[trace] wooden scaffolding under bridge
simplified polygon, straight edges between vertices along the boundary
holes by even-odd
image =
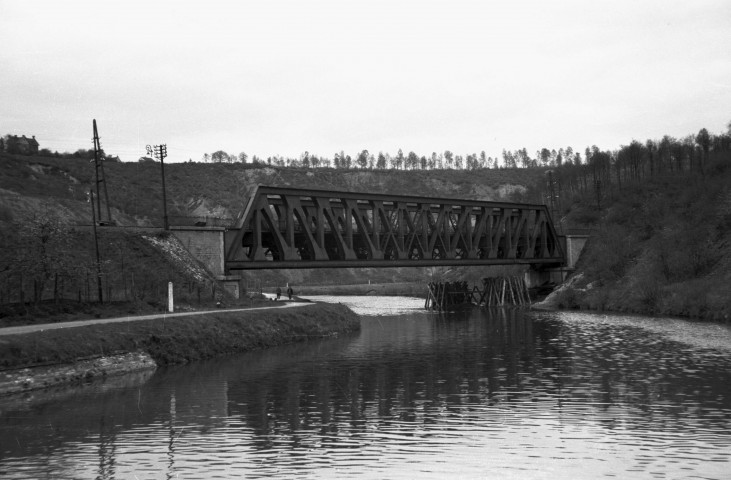
[[[477,303],[481,306],[530,305],[531,301],[527,286],[523,278],[518,276],[512,276],[510,277],[499,277],[483,278],[483,290]]]
[[[521,306],[530,305],[531,301],[527,286],[523,278],[518,276],[504,277],[483,278],[483,290],[474,285],[471,290],[466,282],[431,282],[427,284],[427,297],[425,301],[425,309],[441,311],[451,308],[472,304],[482,306],[503,306],[512,305]]]
[[[444,310],[450,307],[474,303],[473,292],[469,288],[467,282],[429,282],[427,285],[427,296],[424,307],[428,310]]]

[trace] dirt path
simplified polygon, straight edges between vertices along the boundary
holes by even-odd
[[[117,323],[135,321],[161,319],[166,319],[185,316],[203,315],[213,313],[226,313],[287,308],[306,306],[316,304],[307,302],[288,302],[275,306],[254,307],[230,309],[220,309],[175,313],[166,313],[136,316],[130,316],[101,319],[88,319],[75,321],[19,326],[0,328],[0,336],[21,334],[54,329],[70,328],[94,324],[98,324]]]

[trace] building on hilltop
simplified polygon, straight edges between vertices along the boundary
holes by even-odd
[[[34,135],[30,140],[24,135],[20,136],[14,135],[6,135],[4,138],[0,139],[0,150],[1,150],[7,153],[29,155],[37,155],[39,151],[39,144]]]

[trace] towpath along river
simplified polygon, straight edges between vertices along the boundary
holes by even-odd
[[[123,335],[133,335],[139,342],[173,333],[170,329],[171,323],[182,323],[177,335],[185,343],[190,331],[209,324],[205,314],[216,320],[226,317],[231,317],[247,326],[240,331],[249,331],[269,322],[266,318],[272,315],[292,318],[292,308],[318,304],[307,302],[279,302],[275,305],[258,307],[220,309],[190,312],[168,313],[100,319],[92,319],[45,324],[8,327],[0,329],[0,347],[8,354],[0,359],[0,396],[46,388],[93,378],[117,376],[139,371],[154,370],[159,364],[150,350],[142,347],[127,351],[129,347],[123,342],[107,341],[125,325],[134,322],[138,325],[132,334],[125,327]],[[165,349],[175,352],[181,346],[179,338]],[[89,345],[99,345],[99,350],[92,352]],[[200,318],[191,327],[191,316]],[[229,327],[223,335],[227,335],[232,331]],[[37,337],[30,340],[22,338],[27,336]],[[186,354],[195,354],[186,348]]]
[[[70,328],[90,325],[161,319],[168,319],[177,317],[203,315],[217,313],[250,312],[252,311],[299,307],[310,305],[314,305],[314,303],[304,302],[287,302],[280,305],[274,306],[228,309],[221,309],[174,313],[166,313],[137,316],[129,316],[101,319],[89,319],[56,323],[40,324],[8,327],[0,328],[0,336],[9,335],[23,334],[56,329]]]

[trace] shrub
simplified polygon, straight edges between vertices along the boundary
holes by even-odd
[[[603,283],[613,282],[622,277],[635,253],[635,245],[630,230],[618,225],[612,225],[602,229],[590,240],[582,257],[582,264],[586,266],[587,277],[599,279]]]
[[[6,206],[2,205],[0,205],[0,221],[8,222],[12,222],[13,220],[13,214],[12,209]]]
[[[586,295],[581,303],[589,309],[594,310],[606,310],[609,302],[609,290],[602,288],[598,288],[590,290]]]
[[[712,282],[709,280],[697,280],[675,284],[667,290],[669,294],[664,297],[663,304],[661,308],[662,312],[666,314],[699,318],[704,318],[708,312],[708,293],[712,288]]]
[[[556,305],[561,309],[576,309],[580,308],[579,293],[575,289],[571,287],[567,287],[556,293]]]
[[[597,224],[600,218],[600,211],[591,206],[580,205],[575,207],[572,211],[570,215],[570,221],[577,224],[582,225],[593,225]]]
[[[661,297],[661,289],[659,283],[655,280],[648,280],[639,282],[638,286],[639,300],[642,308],[641,313],[654,314],[658,311]]]

